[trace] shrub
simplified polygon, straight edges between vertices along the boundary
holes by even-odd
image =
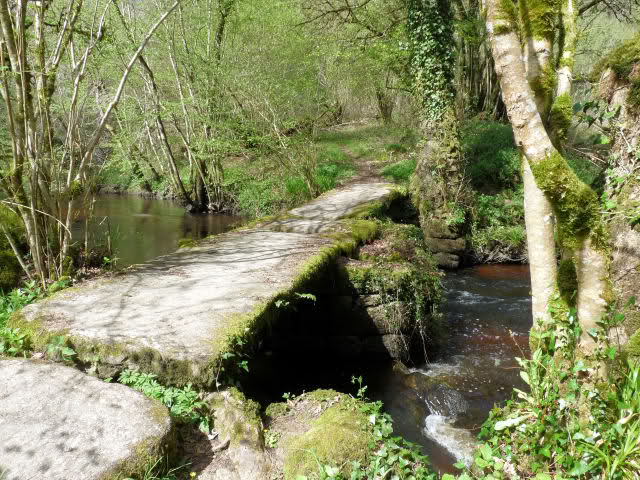
[[[410,157],[386,167],[381,172],[383,176],[392,178],[394,182],[407,182],[416,169],[417,167],[417,160],[415,156],[410,156]]]
[[[511,126],[494,121],[478,120],[473,120],[463,127],[461,134],[461,146],[470,175],[472,183],[475,188],[482,189],[506,188],[513,187],[519,182],[520,170],[520,154],[516,146]]]
[[[0,292],[7,292],[17,286],[21,275],[21,267],[11,248],[10,244],[4,235],[0,233]],[[25,248],[24,239],[24,230],[21,222],[17,215],[7,208],[0,204],[0,222],[11,234],[16,241],[19,242],[19,247]]]

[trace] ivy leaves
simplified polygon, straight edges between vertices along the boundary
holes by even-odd
[[[408,24],[409,48],[411,56],[411,69],[413,74],[416,93],[422,98],[425,119],[430,125],[440,121],[445,112],[455,101],[455,54],[454,19],[449,0],[410,0],[408,4]]]

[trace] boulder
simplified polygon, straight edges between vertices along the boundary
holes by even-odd
[[[410,339],[403,335],[390,334],[388,335],[376,336],[368,337],[363,340],[363,353],[372,354],[378,354],[388,356],[394,359],[399,359],[401,360],[407,358],[410,350]]]
[[[450,253],[458,255],[462,255],[465,251],[466,247],[466,242],[465,238],[449,239],[425,237],[424,244],[429,248],[429,250],[435,253]]]
[[[434,259],[438,267],[451,270],[455,270],[459,268],[460,264],[460,256],[448,253],[434,253]]]
[[[70,367],[21,359],[0,360],[0,471],[2,480],[44,479],[51,480],[66,480],[70,479],[97,480],[143,475],[148,467],[166,453],[172,442],[172,422],[165,406],[123,385],[108,383],[82,373]]]
[[[257,480],[266,479],[268,475],[268,469],[264,453],[264,437],[259,405],[246,399],[242,393],[235,389],[232,389],[212,394],[209,399],[214,411],[215,420],[214,425],[222,445],[229,443],[227,453],[239,478]]]

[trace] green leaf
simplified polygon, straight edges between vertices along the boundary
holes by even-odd
[[[521,377],[526,384],[530,385],[530,381],[528,373],[524,371],[521,371],[520,374]]]
[[[573,477],[579,477],[583,475],[589,471],[589,467],[587,463],[586,462],[581,460],[574,468],[569,471],[569,475]]]
[[[503,420],[496,422],[494,428],[497,432],[513,426],[517,426],[529,417],[529,415],[520,416],[515,418]]]
[[[493,455],[493,451],[490,445],[489,445],[485,443],[479,449],[482,456],[485,460],[489,461],[492,459]]]

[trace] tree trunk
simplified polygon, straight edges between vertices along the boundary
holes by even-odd
[[[542,118],[540,109],[546,109],[547,102],[536,101],[536,96],[527,78],[527,72],[520,45],[520,40],[512,25],[501,10],[502,1],[498,0],[488,0],[488,27],[497,72],[501,82],[504,99],[517,143],[530,167],[537,187],[552,204],[557,220],[558,237],[563,247],[575,251],[578,290],[576,307],[582,331],[580,346],[581,352],[587,355],[593,352],[594,342],[589,330],[604,316],[606,305],[604,298],[607,274],[606,243],[597,196],[575,176],[553,144]],[[542,312],[544,302],[550,307],[555,298],[549,298],[549,293],[554,291],[552,280],[558,292],[563,288],[554,280],[555,256],[548,251],[556,252],[547,234],[540,245],[533,245],[533,238],[529,239],[529,245],[535,248],[530,253],[532,268],[532,290],[536,308],[534,314],[539,318],[548,318],[546,313]],[[533,237],[549,226],[548,217],[535,211],[542,203],[541,196],[530,180],[524,184],[528,190],[525,208],[527,212],[527,235]],[[539,44],[527,42],[525,47],[538,53],[543,49]],[[534,273],[542,269],[541,279]],[[525,181],[529,177],[525,167]]]

